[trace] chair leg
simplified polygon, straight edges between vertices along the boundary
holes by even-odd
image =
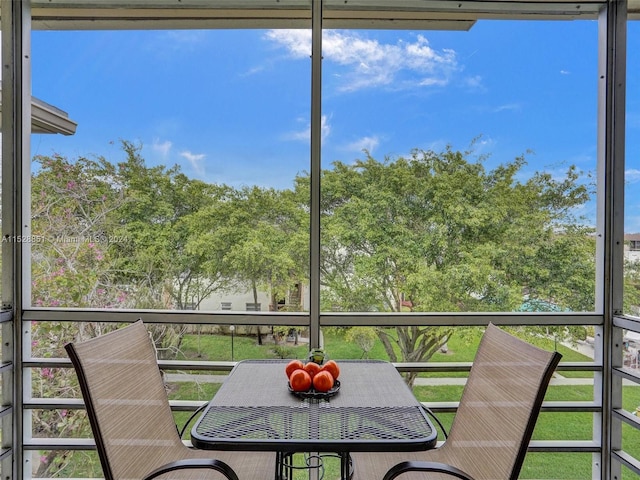
[[[293,473],[294,467],[293,463],[294,459],[293,460],[294,453],[290,452],[277,452],[276,457],[276,480],[293,480]]]
[[[341,480],[351,480],[354,472],[353,468],[353,464],[351,456],[349,453],[340,453],[341,475]]]

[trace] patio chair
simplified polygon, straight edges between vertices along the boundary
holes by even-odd
[[[516,338],[490,323],[482,338],[447,439],[439,448],[422,452],[352,453],[354,472],[353,480],[391,480],[399,476],[403,480],[440,480],[456,478],[468,480],[514,480],[518,477],[549,381],[561,357],[559,353],[545,351]]]
[[[149,480],[159,476],[173,480],[216,480],[225,478],[231,480],[264,480],[275,476],[275,454],[264,452],[237,452],[196,450],[185,445],[178,432],[157,363],[155,350],[148,333],[141,320],[128,326],[80,343],[68,343],[65,347],[76,370],[102,467],[105,480]]]

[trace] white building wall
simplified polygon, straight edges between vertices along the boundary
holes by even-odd
[[[230,311],[247,311],[247,303],[254,303],[253,293],[249,291],[244,293],[237,292],[229,293],[221,293],[215,292],[209,297],[203,300],[199,306],[199,310],[210,311],[216,311],[223,310],[223,303],[230,303]],[[258,303],[260,303],[260,311],[269,311],[270,301],[271,301],[268,292],[258,291]],[[308,311],[309,299],[309,294],[308,287],[303,286],[301,311]]]
[[[199,309],[200,310],[212,311],[223,310],[222,303],[231,303],[230,310],[233,311],[247,311],[246,307],[247,303],[254,303],[253,292],[248,292],[246,293],[223,293],[219,294],[215,293],[211,296],[201,302]],[[260,311],[269,311],[269,306],[270,300],[268,295],[264,292],[258,292],[258,303],[260,303]]]

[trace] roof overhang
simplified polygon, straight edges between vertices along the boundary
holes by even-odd
[[[71,135],[75,134],[78,123],[70,119],[67,113],[32,96],[31,110],[32,108],[32,133],[41,133],[48,134],[59,133],[65,135]]]
[[[311,28],[311,0],[80,0],[32,0],[32,28],[37,29],[89,29],[228,28]],[[568,1],[535,0],[531,1],[498,0],[488,1],[412,0],[323,0],[323,28],[419,29],[469,30],[478,19],[595,19],[606,2],[602,0]],[[640,11],[640,0],[629,0],[629,11]]]
[[[32,96],[31,109],[31,123],[32,133],[49,134],[56,134],[71,135],[75,134],[78,123],[70,119],[67,113]]]

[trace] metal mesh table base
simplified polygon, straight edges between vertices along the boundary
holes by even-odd
[[[353,476],[353,465],[351,457],[348,453],[332,454],[318,453],[314,454],[304,453],[304,462],[301,466],[294,463],[294,453],[288,452],[287,453],[277,452],[277,471],[276,480],[292,480],[295,470],[319,470],[317,476],[320,480],[324,478],[325,472],[325,459],[334,457],[340,460],[341,470],[341,479],[350,480]]]

